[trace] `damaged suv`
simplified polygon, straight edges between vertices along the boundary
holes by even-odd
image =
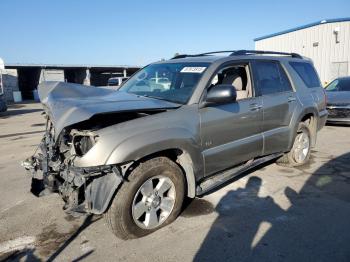
[[[297,54],[241,50],[228,52],[228,56],[216,55],[227,51],[206,53],[197,55],[179,55],[170,60],[158,62],[147,66],[140,70],[124,83],[117,91],[60,82],[47,82],[39,85],[39,95],[44,108],[47,121],[46,131],[40,145],[40,152],[23,162],[24,167],[33,174],[32,192],[40,196],[53,192],[59,193],[65,202],[64,210],[73,215],[82,213],[105,214],[106,221],[116,236],[124,239],[144,236],[172,222],[179,214],[185,197],[193,198],[210,192],[226,183],[239,174],[266,161],[275,159],[283,165],[296,166],[305,164],[309,159],[311,147],[315,146],[317,131],[324,126],[327,116],[325,96],[311,61]],[[309,82],[310,78],[318,80]]]

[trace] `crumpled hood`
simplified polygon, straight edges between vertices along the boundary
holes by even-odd
[[[124,92],[90,86],[86,86],[78,84],[59,82],[43,82],[38,87],[38,91],[40,100],[44,106],[45,111],[48,113],[55,129],[55,134],[56,138],[65,127],[90,119],[94,115],[98,114],[135,111],[144,110],[170,109],[179,107],[182,105],[161,100],[144,97]]]
[[[328,105],[341,105],[350,104],[350,91],[330,91],[326,92],[327,97],[327,101]]]

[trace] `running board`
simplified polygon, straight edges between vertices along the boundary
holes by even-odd
[[[238,166],[228,170],[221,172],[210,177],[204,180],[197,186],[196,190],[196,194],[197,196],[201,196],[221,186],[235,177],[236,177],[246,171],[266,162],[281,156],[282,154],[280,153],[278,154],[274,154],[259,158],[255,160],[248,161],[246,164]]]

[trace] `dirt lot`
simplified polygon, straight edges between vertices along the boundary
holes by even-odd
[[[216,261],[224,260],[235,261],[350,261],[350,127],[334,126],[327,126],[319,133],[317,146],[313,150],[310,164],[298,169],[282,168],[272,163],[243,176],[227,186],[203,198],[192,201],[185,209],[181,216],[171,225],[151,235],[137,240],[123,241],[114,237],[107,228],[103,218],[97,216],[74,219],[66,215],[62,210],[63,203],[57,194],[38,199],[29,192],[31,179],[20,166],[20,161],[33,153],[41,137],[44,125],[39,104],[22,104],[9,107],[9,112],[0,115],[0,179],[0,261],[4,259],[27,261],[45,260],[68,261]]]

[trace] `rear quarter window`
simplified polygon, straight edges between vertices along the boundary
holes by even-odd
[[[316,72],[314,68],[310,63],[300,62],[288,62],[297,73],[307,87],[310,88],[319,87],[320,85],[320,81]]]

